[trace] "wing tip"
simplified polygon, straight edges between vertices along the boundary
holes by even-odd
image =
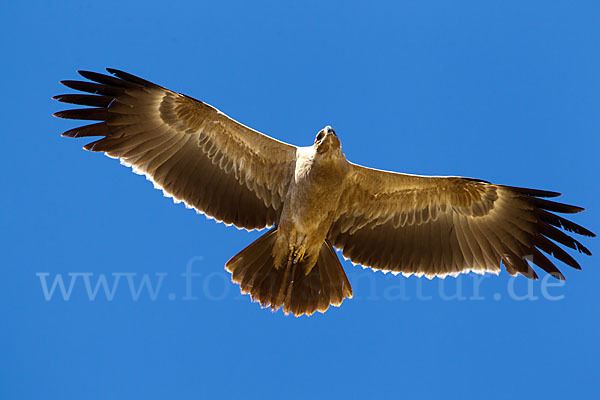
[[[92,71],[86,70],[76,70],[77,73],[83,77],[87,79],[94,80],[90,77],[96,76],[99,74],[97,73]]]
[[[566,281],[566,279],[564,275],[559,271],[558,273],[550,273],[549,275],[558,280],[565,281]]]
[[[82,147],[84,150],[89,151],[95,151],[94,149],[95,145],[103,139],[99,139],[99,140],[94,141],[87,144]]]

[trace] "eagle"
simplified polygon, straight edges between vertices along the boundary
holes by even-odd
[[[56,117],[95,122],[66,131],[61,135],[74,138],[101,137],[83,147],[87,150],[104,153],[143,174],[168,196],[220,222],[249,230],[270,228],[266,233],[229,260],[225,266],[243,292],[263,306],[297,316],[326,311],[330,305],[340,306],[344,299],[352,297],[353,291],[335,250],[339,249],[352,263],[396,274],[424,276],[430,278],[469,272],[499,274],[502,263],[509,274],[538,279],[533,265],[560,280],[566,279],[548,255],[575,269],[582,268],[563,246],[591,256],[590,251],[570,234],[596,236],[591,231],[559,215],[581,212],[584,208],[548,200],[561,194],[551,191],[501,185],[477,179],[451,176],[418,176],[368,168],[348,161],[342,151],[340,139],[332,127],[327,126],[318,132],[312,146],[300,147],[279,141],[241,124],[206,103],[168,89],[123,71],[107,68],[109,74],[77,71],[85,80],[63,80],[62,85],[79,92],[54,96],[57,101],[88,107],[55,112]]]

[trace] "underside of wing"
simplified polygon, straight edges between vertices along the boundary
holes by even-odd
[[[563,249],[561,245],[589,255],[589,250],[565,231],[588,236],[595,236],[592,232],[556,214],[581,212],[582,208],[551,201],[544,198],[560,196],[554,192],[497,185],[475,179],[455,177],[428,177],[380,171],[354,165],[334,223],[328,238],[354,263],[380,270],[431,277],[443,277],[469,271],[499,273],[501,262],[512,276],[518,273],[530,278],[538,279],[531,265],[536,265],[556,278],[564,279],[563,275],[546,255],[550,255],[575,269],[581,269],[576,260]]]
[[[73,137],[102,137],[86,145],[85,149],[106,154],[133,168],[135,172],[143,174],[167,195],[217,220],[245,229],[260,229],[275,224],[292,174],[295,159],[296,147],[276,140],[251,129],[233,120],[209,105],[124,72],[112,69],[107,69],[113,76],[86,71],[79,72],[87,81],[61,81],[64,85],[81,93],[60,95],[53,98],[59,101],[89,107],[58,112],[54,116],[96,122],[66,131],[62,136]]]

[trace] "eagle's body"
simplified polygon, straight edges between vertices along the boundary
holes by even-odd
[[[348,162],[341,151],[340,141],[330,127],[326,127],[319,134],[323,133],[323,139],[315,142],[314,146],[298,149],[298,155],[294,171],[294,176],[289,186],[281,216],[278,223],[278,236],[274,251],[276,269],[286,264],[288,260],[292,261],[304,259],[308,260],[304,265],[305,273],[309,273],[317,261],[317,257],[322,244],[325,240],[333,222],[340,197],[343,191],[345,179],[350,167]]]
[[[334,249],[338,248],[354,263],[394,273],[432,277],[443,277],[469,271],[499,273],[501,262],[509,273],[538,279],[532,264],[561,280],[565,277],[544,253],[580,270],[578,262],[559,245],[590,255],[589,250],[566,232],[594,236],[589,230],[557,214],[581,212],[583,208],[547,200],[561,194],[548,191],[499,185],[471,178],[418,176],[372,169],[350,163],[342,152],[340,140],[329,126],[319,132],[312,147],[298,147],[278,141],[238,123],[209,105],[121,71],[109,69],[112,76],[85,71],[79,73],[90,81],[62,81],[64,85],[84,93],[55,96],[59,101],[92,107],[58,112],[57,117],[99,121],[64,132],[64,137],[102,137],[84,147],[88,150],[103,152],[142,173],[167,195],[217,220],[250,230],[273,227],[225,264],[234,281],[262,305],[299,315],[326,311],[330,305],[340,305],[344,298],[352,297],[352,289]]]

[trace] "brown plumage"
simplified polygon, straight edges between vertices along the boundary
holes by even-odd
[[[297,147],[278,141],[238,123],[207,104],[121,71],[108,69],[113,76],[84,71],[79,73],[90,81],[61,81],[65,86],[86,94],[66,94],[53,97],[58,101],[91,107],[57,112],[56,117],[99,122],[68,130],[63,137],[102,137],[86,145],[85,149],[104,153],[144,174],[169,196],[219,221],[247,229],[273,228],[226,263],[226,267],[241,290],[265,306],[299,315],[326,311],[330,304],[339,306],[344,298],[352,297],[352,289],[333,247],[337,248],[354,263],[396,273],[443,277],[469,271],[498,273],[502,262],[511,275],[520,274],[537,280],[533,264],[559,279],[565,278],[545,253],[576,269],[581,267],[560,245],[591,255],[588,249],[564,231],[595,237],[592,232],[556,214],[581,212],[582,208],[546,200],[560,193],[498,185],[470,178],[417,176],[371,169],[348,162],[341,150],[341,143],[332,128],[326,127],[318,133],[313,147]]]

